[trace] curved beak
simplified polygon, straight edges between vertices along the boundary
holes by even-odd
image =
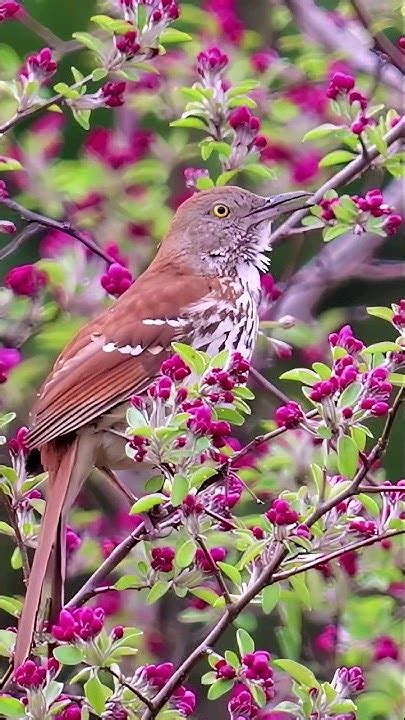
[[[314,205],[313,194],[305,191],[294,191],[276,195],[265,199],[265,203],[259,207],[250,212],[249,215],[255,215],[264,220],[266,219],[270,220],[278,216],[301,209],[308,208]]]

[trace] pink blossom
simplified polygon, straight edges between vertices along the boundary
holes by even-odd
[[[33,298],[37,296],[39,292],[47,283],[47,277],[46,273],[37,269],[35,265],[29,264],[18,266],[13,268],[6,274],[4,282],[5,287],[10,288],[15,295],[29,297]]]
[[[133,281],[133,277],[129,270],[118,263],[112,263],[104,274],[100,277],[100,283],[102,286],[109,294],[117,297],[123,294],[131,285]]]
[[[19,3],[10,0],[6,2],[0,3],[0,23],[13,18],[16,19],[23,13],[23,9]]]
[[[398,646],[392,637],[385,635],[381,635],[376,638],[373,642],[374,649],[373,652],[373,662],[380,662],[388,659],[396,661],[399,659],[399,650]]]

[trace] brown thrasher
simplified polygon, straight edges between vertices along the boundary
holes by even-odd
[[[133,285],[110,307],[83,327],[60,354],[38,397],[28,438],[29,448],[40,448],[42,464],[49,474],[47,502],[19,626],[14,658],[16,667],[25,660],[30,651],[45,578],[49,580],[53,588],[48,596],[53,602],[52,615],[60,608],[65,572],[65,518],[92,467],[118,469],[134,465],[125,452],[126,440],[113,430],[125,431],[125,409],[130,397],[146,390],[158,372],[163,359],[170,353],[172,341],[180,341],[213,355],[224,349],[238,351],[248,360],[252,356],[258,324],[258,306],[260,294],[259,270],[265,270],[267,263],[264,252],[269,249],[270,222],[276,216],[308,205],[309,193],[296,191],[265,198],[239,188],[229,186],[200,192],[180,206],[153,262]]]

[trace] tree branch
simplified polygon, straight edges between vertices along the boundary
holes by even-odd
[[[369,33],[374,40],[376,48],[382,52],[395,67],[403,73],[405,70],[405,58],[401,51],[400,51],[381,30],[374,33],[370,30],[370,27],[372,20],[360,0],[350,0],[350,3],[355,12],[357,17],[362,25]]]
[[[224,579],[221,572],[212,556],[210,551],[206,545],[204,540],[201,536],[197,536],[196,541],[203,553],[210,567],[212,572],[216,579],[222,592],[225,602],[228,606],[232,605],[232,601],[227,587]]]
[[[14,253],[25,241],[31,238],[38,233],[41,227],[38,223],[30,223],[10,242],[0,251],[0,262],[6,258],[10,255]]]
[[[10,198],[0,198],[0,205],[3,205],[20,216],[23,219],[40,226],[56,229],[73,237],[87,247],[92,253],[97,255],[109,264],[116,262],[86,234],[75,228],[67,221],[59,221],[37,213],[27,209]],[[21,244],[22,240],[26,239],[26,235],[23,239],[17,238],[18,242],[17,247]],[[9,249],[7,254],[11,254]]]
[[[368,155],[367,160],[363,154],[359,154],[354,160],[349,163],[341,170],[323,184],[314,194],[313,199],[315,203],[319,202],[323,197],[326,191],[340,187],[347,184],[364,171],[380,154],[376,146],[372,146],[368,151]],[[281,237],[285,235],[300,222],[307,213],[307,209],[296,211],[273,232],[271,233],[270,240],[271,245]],[[405,119],[403,116],[396,125],[386,133],[385,138],[388,147],[401,138],[405,137]]]

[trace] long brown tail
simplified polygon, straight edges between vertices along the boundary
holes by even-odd
[[[48,498],[30,576],[26,595],[19,623],[14,655],[15,668],[26,660],[31,648],[38,610],[41,602],[41,595],[46,577],[50,577],[52,586],[50,594],[53,603],[52,616],[62,601],[64,580],[65,526],[65,515],[76,496],[85,477],[80,461],[76,463],[79,439],[75,438],[61,453],[48,446],[43,454],[44,466],[49,470],[49,487]]]

